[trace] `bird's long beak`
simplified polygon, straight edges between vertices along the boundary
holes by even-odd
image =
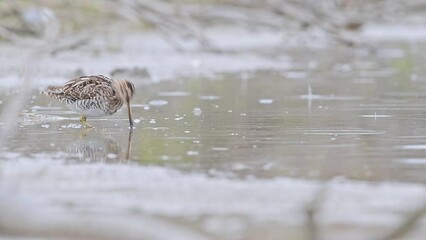
[[[133,130],[133,121],[131,108],[130,104],[130,100],[127,100],[128,114],[130,126],[130,129]]]

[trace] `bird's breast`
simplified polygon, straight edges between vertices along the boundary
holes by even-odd
[[[109,106],[107,106],[107,102],[103,102],[86,100],[76,100],[78,101],[71,102],[65,105],[71,110],[74,111],[86,116],[91,117],[98,117],[107,115],[111,114],[109,111]]]
[[[86,116],[91,117],[98,117],[107,115],[107,114],[103,109],[97,108],[85,108],[80,107],[75,104],[67,104],[66,106],[71,110],[79,113]]]

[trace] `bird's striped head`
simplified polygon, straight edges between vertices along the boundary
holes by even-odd
[[[113,84],[112,85],[114,89],[119,96],[122,101],[128,104],[133,96],[135,92],[135,89],[134,84],[129,81],[125,80],[113,80]]]
[[[133,129],[133,122],[132,113],[130,105],[130,100],[133,96],[135,92],[135,89],[134,84],[126,80],[113,80],[112,85],[114,89],[114,91],[119,94],[118,95],[121,101],[126,103],[127,105],[129,120],[131,132]]]

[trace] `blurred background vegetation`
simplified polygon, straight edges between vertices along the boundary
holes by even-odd
[[[352,34],[370,23],[381,23],[398,24],[405,23],[414,24],[425,23],[426,2],[421,0],[402,1],[394,0],[375,0],[371,1],[361,0],[289,0],[285,1],[275,0],[175,0],[111,0],[107,1],[99,0],[87,1],[83,0],[67,1],[41,0],[35,1],[25,0],[15,1],[0,1],[0,37],[2,41],[15,41],[19,38],[26,37],[39,37],[46,33],[46,29],[59,24],[58,32],[59,36],[68,38],[77,37],[83,34],[88,36],[112,31],[121,34],[125,31],[155,30],[164,35],[166,40],[178,47],[178,43],[173,39],[192,38],[199,42],[201,47],[205,49],[215,49],[204,35],[203,31],[206,27],[223,26],[234,26],[252,29],[263,28],[279,31],[284,29],[315,33],[329,37],[338,42],[351,46],[363,43],[363,39],[358,38]]]

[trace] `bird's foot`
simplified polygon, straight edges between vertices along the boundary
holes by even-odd
[[[83,115],[80,117],[80,122],[85,126],[83,127],[90,128],[96,128],[88,123],[87,122],[87,117]]]

